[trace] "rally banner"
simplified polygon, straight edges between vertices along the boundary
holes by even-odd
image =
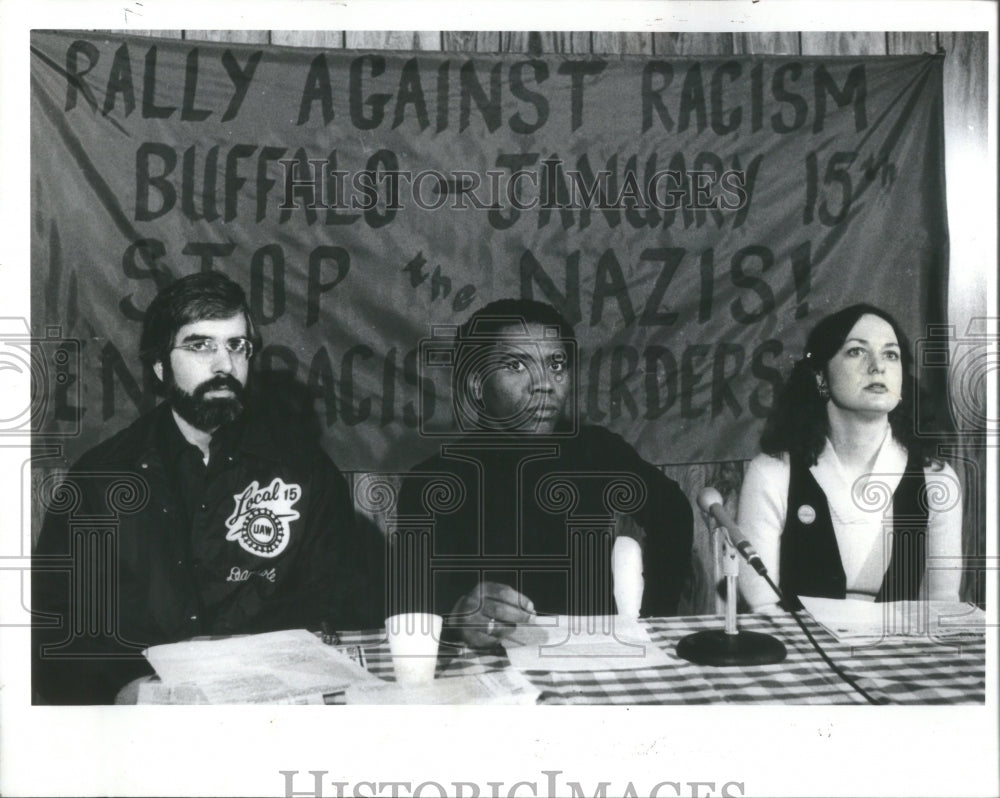
[[[659,465],[751,458],[778,383],[801,353],[806,333],[823,315],[853,302],[869,301],[894,313],[914,338],[944,319],[947,262],[942,121],[942,57],[686,57],[370,52],[207,43],[92,33],[34,32],[31,51],[32,333],[69,353],[47,376],[44,432],[71,429],[65,449],[69,461],[156,403],[153,385],[139,367],[137,347],[143,312],[159,287],[193,270],[218,269],[244,286],[265,340],[253,376],[300,392],[318,420],[325,447],[345,470],[405,469],[434,449],[452,422],[447,361],[421,362],[422,343],[445,340],[470,313],[497,297],[529,297],[553,303],[576,326],[579,421],[609,426]],[[943,368],[926,373],[943,395]]]

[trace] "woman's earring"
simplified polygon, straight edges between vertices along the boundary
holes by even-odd
[[[826,400],[830,399],[830,393],[828,385],[825,380],[820,380],[817,384],[817,390],[819,395],[821,399]]]

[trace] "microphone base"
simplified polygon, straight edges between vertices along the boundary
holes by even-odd
[[[695,664],[713,666],[759,665],[779,663],[786,659],[787,651],[783,643],[771,635],[747,631],[740,631],[735,634],[728,634],[723,630],[707,630],[688,635],[679,641],[676,647],[676,652],[678,656]]]

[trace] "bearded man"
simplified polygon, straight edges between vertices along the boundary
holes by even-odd
[[[353,507],[345,478],[304,428],[249,401],[250,360],[262,343],[240,286],[211,270],[177,279],[157,295],[145,314],[139,352],[144,367],[151,370],[167,399],[122,431],[88,451],[70,471],[47,515],[33,557],[33,691],[35,703],[100,704],[113,702],[123,686],[151,671],[140,652],[145,647],[207,635],[234,635],[294,628],[359,628],[366,619],[366,608],[358,605],[365,577],[364,555],[355,531]],[[87,551],[100,539],[104,557]],[[111,531],[95,539],[94,527]]]

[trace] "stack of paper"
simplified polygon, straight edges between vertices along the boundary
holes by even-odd
[[[346,702],[350,704],[456,704],[479,705],[508,704],[534,704],[540,692],[519,672],[509,668],[485,673],[439,678],[425,685],[407,686],[383,682],[376,684],[356,684],[346,690]]]
[[[140,703],[322,703],[322,695],[343,691],[351,684],[380,681],[345,655],[325,644],[307,630],[291,630],[214,640],[198,640],[150,647],[144,653],[163,683],[140,687]]]
[[[962,602],[930,601],[877,602],[854,599],[834,599],[800,596],[800,601],[812,617],[839,640],[853,642],[899,636],[916,636],[934,639],[948,639],[972,635],[982,635],[985,631],[985,613],[976,606]]]
[[[652,642],[647,631],[637,620],[618,616],[536,616],[533,623],[519,626],[504,642],[507,655],[513,665],[522,670],[567,671],[629,670],[678,664]]]

